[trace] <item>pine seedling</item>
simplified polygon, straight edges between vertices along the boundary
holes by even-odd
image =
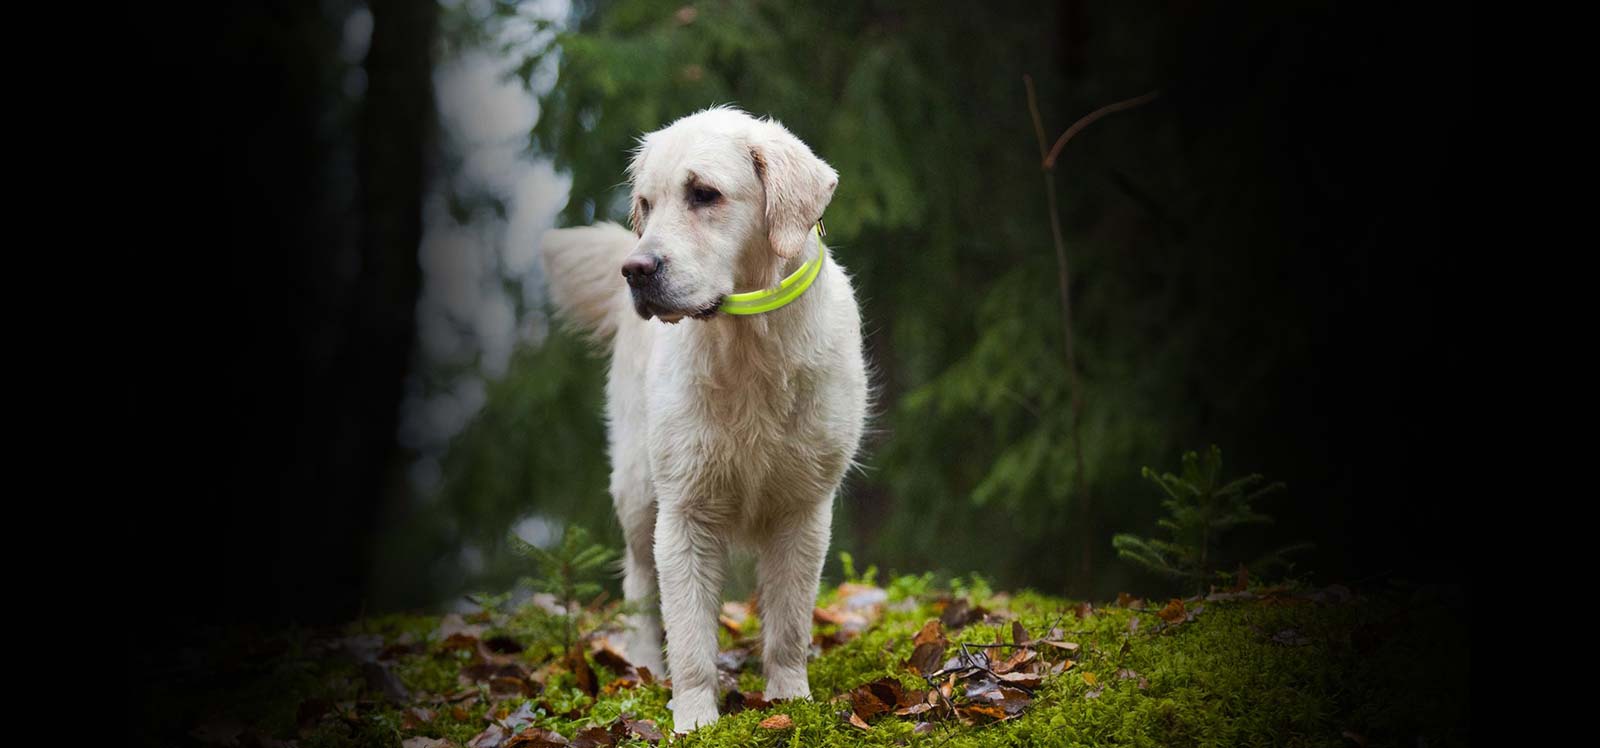
[[[595,599],[604,589],[598,581],[610,571],[620,556],[615,550],[591,541],[588,532],[578,525],[567,525],[560,542],[548,549],[537,547],[512,534],[509,541],[514,551],[537,564],[539,575],[522,580],[534,589],[555,596],[566,612],[564,647],[569,649],[576,640],[576,625],[583,601]]]
[[[1119,556],[1164,576],[1175,578],[1203,594],[1209,581],[1231,578],[1228,569],[1236,567],[1237,561],[1224,557],[1222,539],[1226,532],[1239,525],[1271,523],[1272,517],[1253,509],[1254,502],[1286,488],[1282,482],[1266,483],[1262,475],[1253,474],[1219,485],[1222,463],[1220,447],[1213,445],[1204,458],[1192,451],[1184,454],[1182,476],[1167,473],[1158,475],[1148,467],[1142,468],[1142,475],[1160,487],[1167,497],[1162,501],[1169,514],[1158,521],[1158,525],[1168,531],[1169,539],[1143,538],[1128,534],[1117,534],[1112,540]],[[1244,565],[1259,577],[1277,567],[1287,565],[1286,554],[1311,547],[1309,543],[1295,543],[1271,551]]]

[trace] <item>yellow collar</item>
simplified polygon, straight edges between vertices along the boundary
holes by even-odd
[[[774,287],[758,291],[731,294],[717,310],[732,315],[754,315],[776,310],[799,298],[810,286],[819,274],[826,255],[826,246],[821,242],[825,232],[820,221],[812,229],[817,238],[818,253],[816,257],[804,264]]]

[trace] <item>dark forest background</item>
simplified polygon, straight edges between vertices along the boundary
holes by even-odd
[[[118,353],[133,371],[119,381],[126,471],[154,488],[128,512],[130,603],[149,613],[128,634],[152,653],[216,624],[336,621],[374,610],[439,606],[464,590],[504,588],[521,573],[501,552],[508,527],[531,513],[617,538],[605,489],[600,362],[558,329],[518,347],[471,422],[449,439],[437,483],[424,492],[407,476],[417,454],[398,439],[407,388],[444,387],[453,376],[417,353],[424,193],[458,167],[442,134],[434,66],[471,48],[495,51],[513,77],[555,66],[526,146],[573,180],[560,225],[619,218],[623,158],[635,135],[710,104],[730,102],[785,122],[843,174],[826,221],[840,260],[856,274],[882,395],[874,433],[838,507],[834,548],[899,572],[983,573],[999,588],[1026,586],[1098,599],[1167,585],[1115,558],[1113,533],[1153,533],[1161,496],[1139,469],[1176,470],[1181,451],[1221,445],[1231,473],[1261,472],[1289,488],[1263,507],[1278,522],[1240,535],[1241,552],[1295,539],[1314,542],[1295,570],[1323,583],[1394,579],[1465,584],[1466,517],[1439,476],[1475,470],[1462,430],[1478,409],[1457,384],[1474,361],[1449,332],[1468,233],[1459,211],[1472,176],[1465,132],[1473,116],[1469,11],[1458,5],[1357,6],[1335,3],[666,3],[647,0],[579,4],[549,28],[546,47],[496,48],[496,25],[518,13],[514,5],[331,1],[217,5],[172,30],[179,41],[153,49],[169,94],[145,121],[150,196],[183,207],[170,224],[175,246],[143,267],[135,315],[142,335]],[[1056,167],[1083,392],[1084,506],[1076,467],[1049,218],[1023,75],[1034,77],[1048,138],[1098,106],[1159,89],[1158,100],[1093,124],[1066,147]],[[370,42],[359,60],[340,56],[345,19],[360,8],[371,14]],[[505,210],[493,196],[445,189],[457,221]],[[486,559],[470,569],[449,562],[469,544]],[[359,96],[343,86],[353,66],[365,77]],[[519,303],[519,322],[543,319],[542,308]]]

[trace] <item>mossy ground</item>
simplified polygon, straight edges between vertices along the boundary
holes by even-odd
[[[546,668],[544,691],[530,699],[501,700],[493,708],[514,710],[526,702],[534,706],[534,725],[571,737],[586,726],[608,724],[623,713],[656,721],[673,745],[714,747],[749,746],[1255,746],[1466,745],[1467,624],[1455,604],[1429,592],[1395,586],[1319,596],[1288,590],[1241,600],[1188,602],[1204,607],[1191,621],[1169,626],[1156,614],[1160,600],[1141,610],[1113,605],[1093,606],[1030,592],[994,595],[980,585],[961,587],[957,594],[999,615],[948,633],[951,643],[991,643],[1016,620],[1036,636],[1055,627],[1080,647],[1069,670],[1046,678],[1023,713],[1003,722],[982,725],[933,720],[930,732],[915,734],[913,719],[883,716],[866,731],[848,724],[849,702],[829,699],[883,676],[898,678],[908,688],[928,685],[905,667],[916,633],[950,596],[928,590],[928,578],[902,577],[890,584],[882,616],[858,637],[822,652],[809,666],[813,699],[732,714],[685,737],[670,737],[669,691],[660,684],[607,690],[616,675],[598,666],[600,694],[591,698],[562,667]],[[395,615],[355,622],[336,632],[293,630],[267,634],[235,632],[194,655],[185,672],[148,686],[144,700],[145,740],[156,744],[223,723],[245,728],[239,744],[293,741],[295,746],[399,746],[404,738],[426,736],[465,746],[487,726],[488,699],[474,698],[440,708],[432,722],[408,721],[401,705],[385,700],[358,660],[330,652],[331,637],[363,637],[372,645],[412,641],[416,652],[388,659],[389,669],[413,695],[459,693],[469,652],[440,648],[437,616]],[[562,625],[536,606],[528,605],[488,619],[491,634],[506,634],[527,645],[521,656],[532,667],[560,659]],[[759,661],[753,656],[737,678],[742,690],[760,690]],[[762,718],[788,714],[794,728],[776,731],[757,728]],[[1054,662],[1067,653],[1042,652]]]

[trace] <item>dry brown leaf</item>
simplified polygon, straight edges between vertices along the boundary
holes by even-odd
[[[453,744],[449,740],[418,736],[404,739],[401,744],[402,748],[453,748]]]
[[[1096,686],[1098,683],[1098,677],[1094,672],[1085,671],[1082,676],[1085,683],[1091,686]]]
[[[468,742],[468,748],[500,748],[506,740],[507,730],[498,724],[492,724]]]
[[[627,732],[643,740],[654,742],[662,740],[662,733],[653,721],[648,719],[635,720],[630,718],[623,718],[622,723]]]
[[[554,731],[530,727],[502,742],[501,748],[561,748],[570,745],[566,738]]]
[[[1006,683],[1020,686],[1026,688],[1036,688],[1042,683],[1042,675],[1036,673],[1014,672],[999,675],[1000,680]]]
[[[591,654],[597,664],[610,670],[620,675],[627,675],[633,672],[634,667],[623,654],[611,646],[609,640],[602,639],[594,641],[591,645]]]
[[[616,738],[607,728],[596,725],[589,727],[576,733],[571,743],[572,748],[610,748],[616,745]]]
[[[1020,646],[1026,645],[1031,642],[1031,638],[1026,629],[1021,622],[1018,620],[1012,622],[1012,636],[1013,644]]]
[[[957,708],[957,711],[964,721],[973,724],[984,724],[990,722],[1002,721],[1007,719],[1005,708],[997,704],[973,704]]]
[[[931,703],[923,702],[911,704],[911,705],[895,709],[894,714],[900,716],[911,716],[921,714],[935,708]]]
[[[1022,665],[1033,660],[1038,654],[1033,650],[1024,648],[1015,650],[1007,659],[993,666],[992,669],[996,674],[1002,674],[1010,672]]]
[[[416,730],[434,720],[438,714],[433,710],[415,706],[405,709],[402,713],[402,728],[408,730]]]
[[[1174,597],[1169,603],[1156,614],[1170,625],[1175,625],[1184,622],[1187,616],[1183,601]]]
[[[597,680],[584,655],[581,644],[575,643],[565,658],[565,664],[574,675],[577,681],[578,688],[590,696],[594,696],[598,694]]]
[[[793,728],[793,720],[789,715],[783,714],[777,714],[763,719],[758,725],[759,729],[772,730],[788,730]]]
[[[854,712],[849,714],[849,723],[853,726],[864,731],[870,731],[871,727]]]
[[[980,606],[974,606],[968,601],[963,599],[953,601],[946,605],[941,615],[940,620],[944,627],[952,630],[961,628],[975,621],[980,620],[989,612]]]

